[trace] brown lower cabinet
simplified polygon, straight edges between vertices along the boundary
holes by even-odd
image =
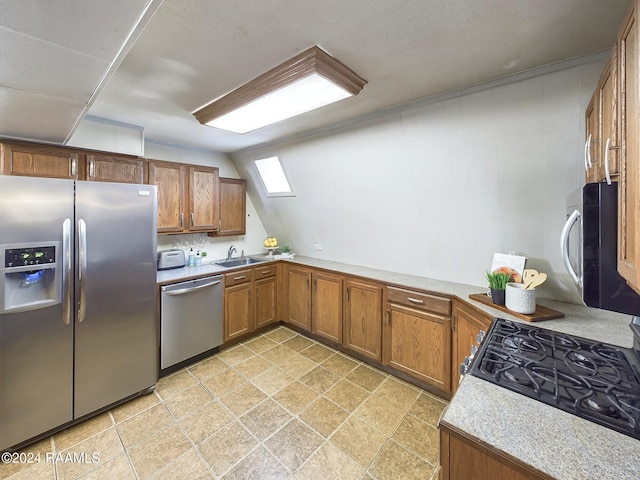
[[[255,328],[253,314],[252,289],[253,291],[252,270],[250,269],[232,272],[224,275],[224,342],[228,341],[252,332]]]
[[[493,319],[490,315],[471,305],[459,301],[454,303],[454,315],[452,343],[451,368],[451,391],[454,395],[460,381],[460,367],[465,357],[470,355],[471,347],[477,344],[478,335],[481,331],[486,333]]]
[[[268,266],[254,268],[255,313],[255,327],[258,328],[268,325],[277,321],[277,292],[278,288],[277,277],[277,265],[270,265]]]
[[[287,272],[287,285],[288,291],[286,313],[286,321],[304,329],[311,332],[311,292],[310,288],[311,280],[311,270],[293,265],[290,265]]]
[[[448,391],[450,387],[451,299],[421,292],[392,287],[387,287],[386,321],[384,329],[385,353],[385,364],[411,375],[444,391]]]
[[[277,321],[277,267],[274,263],[264,266],[259,266],[252,269],[237,270],[224,275],[224,341],[227,342],[247,335],[256,329]]]
[[[469,479],[482,480],[553,480],[549,476],[534,470],[518,461],[456,433],[441,424],[440,429],[440,450],[441,480],[464,480]]]
[[[313,272],[313,279],[312,298],[311,302],[312,306],[311,331],[315,334],[337,344],[342,344],[343,332],[342,312],[343,306],[343,280],[341,276],[324,272]]]
[[[344,347],[378,362],[382,361],[382,285],[368,282],[357,279],[345,278],[346,304],[344,310]]]

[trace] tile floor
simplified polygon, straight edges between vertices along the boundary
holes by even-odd
[[[446,404],[443,400],[283,327],[276,328],[160,380],[155,392],[127,403],[57,434],[25,449],[33,463],[0,464],[0,478],[57,480],[198,479],[412,479],[429,480],[435,478],[439,444],[436,423]],[[39,452],[41,461],[34,461]]]

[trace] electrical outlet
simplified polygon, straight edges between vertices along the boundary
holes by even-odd
[[[323,250],[321,244],[313,244],[314,249],[317,251],[321,251]]]

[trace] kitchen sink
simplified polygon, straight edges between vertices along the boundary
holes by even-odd
[[[229,268],[263,262],[264,260],[255,259],[255,258],[246,257],[244,258],[240,258],[218,261],[214,263],[220,266]]]

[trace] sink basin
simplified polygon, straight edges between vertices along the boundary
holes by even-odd
[[[248,257],[244,258],[239,258],[228,260],[218,261],[214,263],[220,266],[229,268],[234,267],[248,265],[262,262],[265,260],[260,260]]]

